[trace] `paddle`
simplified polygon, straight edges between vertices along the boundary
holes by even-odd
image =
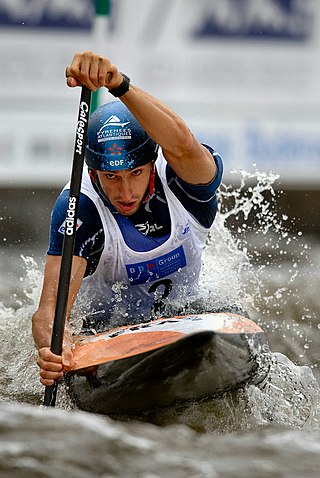
[[[62,352],[63,339],[65,326],[72,262],[77,224],[77,215],[84,160],[85,146],[90,108],[91,92],[87,87],[82,86],[79,108],[73,159],[73,163],[70,182],[70,188],[67,213],[65,223],[65,230],[58,287],[54,321],[50,348],[53,353],[60,356]],[[54,385],[46,387],[45,391],[44,402],[44,406],[55,406],[58,385],[58,381],[55,381]]]

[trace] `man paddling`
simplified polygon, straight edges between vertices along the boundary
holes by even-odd
[[[85,156],[86,164],[83,174],[67,312],[68,319],[76,297],[80,301],[78,310],[85,312],[83,331],[95,333],[120,324],[146,321],[165,311],[168,304],[177,309],[196,297],[203,249],[217,210],[216,191],[221,182],[222,170],[221,158],[211,147],[200,144],[177,114],[157,99],[136,86],[107,59],[90,52],[76,54],[66,72],[68,87],[85,86],[94,91],[105,86],[117,100],[109,102],[96,110],[90,118]],[[62,356],[57,356],[50,351],[50,346],[61,260],[63,238],[69,227],[67,218],[68,184],[58,198],[52,213],[50,241],[39,308],[32,317],[33,337],[39,351],[37,363],[40,368],[40,381],[48,387],[61,377],[72,361],[72,333],[70,323],[66,326]]]

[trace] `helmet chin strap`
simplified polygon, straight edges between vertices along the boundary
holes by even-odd
[[[149,187],[143,200],[142,203],[145,203],[154,195],[155,191],[155,176],[156,172],[155,161],[153,161],[152,164],[152,168],[150,174],[149,183]]]
[[[110,202],[103,189],[101,186],[96,170],[89,168],[88,169],[89,174],[91,181],[91,182],[95,190],[99,195],[103,201],[107,201],[109,204]]]

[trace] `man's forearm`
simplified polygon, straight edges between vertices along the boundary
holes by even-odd
[[[45,347],[50,347],[51,343],[53,324],[53,317],[51,318],[46,317],[45,320],[43,314],[39,310],[32,316],[32,333],[35,344],[38,349]],[[65,327],[63,343],[66,345],[72,345],[73,341],[71,327],[68,320]]]
[[[45,347],[50,347],[51,342],[53,322],[53,317],[52,319],[48,318],[44,319],[44,315],[39,310],[32,316],[32,333],[35,344],[38,349]]]
[[[127,106],[151,138],[165,150],[173,154],[178,154],[179,150],[184,151],[194,139],[192,134],[183,120],[173,111],[159,100],[135,85],[131,85],[129,90],[125,95],[121,97],[122,102]]]

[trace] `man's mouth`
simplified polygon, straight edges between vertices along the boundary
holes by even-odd
[[[129,212],[133,210],[136,205],[136,201],[127,202],[117,201],[117,204],[120,209],[126,212]]]

